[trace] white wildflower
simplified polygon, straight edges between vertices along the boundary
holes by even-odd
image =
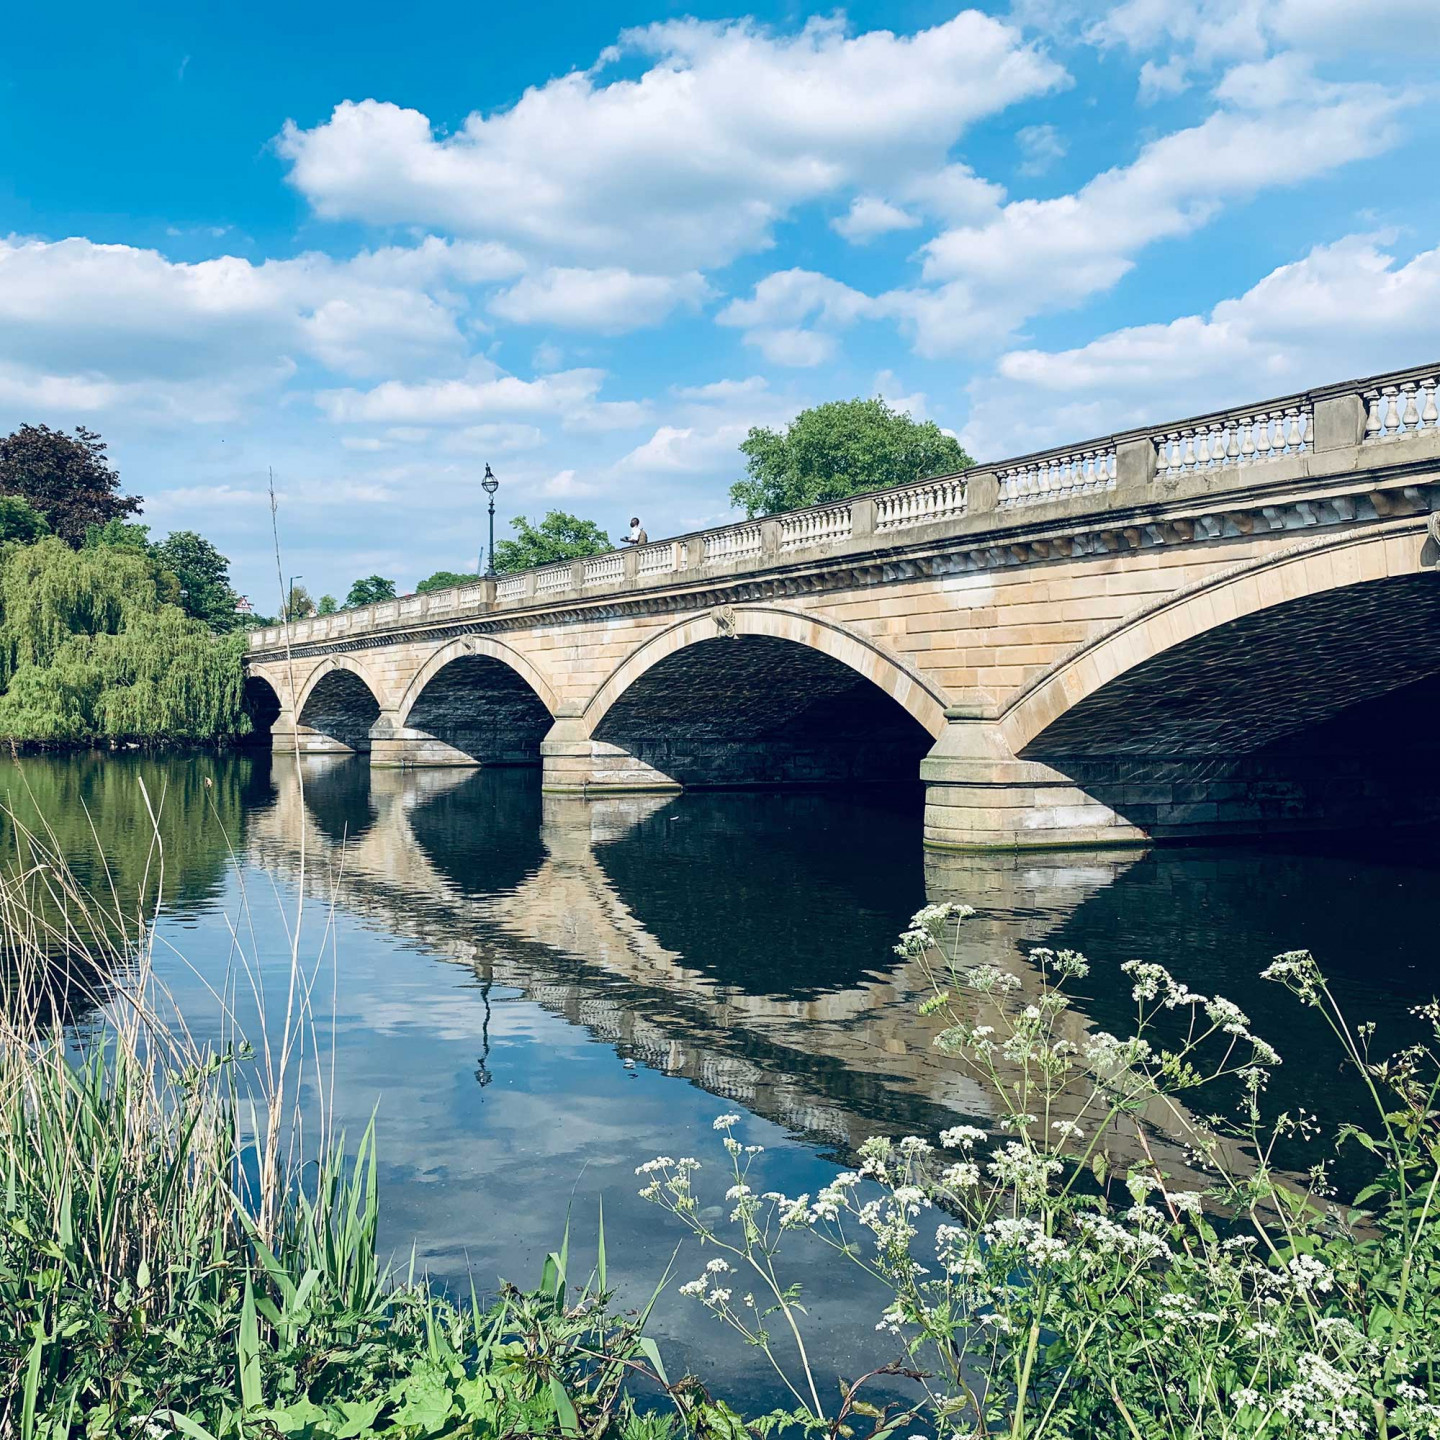
[[[942,1131],[939,1137],[941,1145],[947,1148],[960,1148],[969,1149],[975,1144],[987,1138],[987,1132],[977,1127],[968,1125],[959,1125]]]

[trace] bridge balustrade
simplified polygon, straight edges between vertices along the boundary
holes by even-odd
[[[1437,388],[1440,378],[1432,374],[1416,380],[1408,380],[1396,385],[1370,388],[1361,392],[1368,408],[1364,439],[1367,443],[1392,439],[1423,430],[1434,430],[1440,423],[1440,412],[1437,408]]]
[[[1071,518],[1103,507],[1119,486],[1146,486],[1227,472],[1246,472],[1343,444],[1377,445],[1440,429],[1440,368],[1430,365],[1352,381],[1162,426],[1144,427],[1070,446],[1062,446],[948,476],[638,547],[536,569],[299,622],[252,631],[247,642],[251,652],[270,650],[286,642],[312,644],[377,630],[552,601],[563,594],[663,585],[669,577],[694,577],[709,566],[720,576],[840,553],[911,543],[908,531],[941,538],[954,526],[973,532],[980,516],[993,512],[995,529],[1033,511]]]

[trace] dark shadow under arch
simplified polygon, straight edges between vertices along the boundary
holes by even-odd
[[[282,707],[279,696],[272,684],[262,676],[250,675],[245,678],[242,702],[243,709],[250,722],[250,732],[243,743],[260,747],[267,747],[271,744],[273,727],[281,712]]]
[[[403,724],[434,737],[482,764],[539,765],[540,743],[552,723],[552,716],[538,694],[514,668],[488,655],[466,655],[455,658],[436,672],[416,698]]]
[[[370,748],[370,730],[380,713],[380,705],[363,679],[350,669],[336,668],[324,675],[311,690],[297,719],[299,723],[358,752],[368,752]]]
[[[613,744],[685,786],[769,785],[916,781],[920,761],[934,742],[927,729],[878,686],[831,656],[797,642],[764,634],[702,640],[674,652],[644,672],[620,694],[592,733],[595,740]]]

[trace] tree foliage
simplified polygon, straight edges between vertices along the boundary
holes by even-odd
[[[550,510],[538,525],[531,525],[525,516],[519,514],[510,522],[517,533],[516,538],[499,541],[494,548],[494,568],[499,573],[507,573],[549,563],[605,553],[613,548],[606,532],[593,522],[559,510]]]
[[[472,574],[465,574],[444,570],[438,570],[416,585],[416,593],[422,594],[451,588],[474,581],[476,577]]]
[[[164,583],[173,579],[150,554],[125,546],[94,545],[74,551],[57,537],[46,537],[32,545],[7,547],[0,565],[0,684],[0,736],[21,742],[72,743],[100,740],[210,739],[244,733],[242,643],[239,638],[217,639],[205,623],[162,601]]]
[[[316,612],[316,606],[307,588],[303,584],[295,583],[291,587],[285,603],[285,614],[288,620],[302,619]]]
[[[326,616],[336,613],[338,606],[334,596],[324,593],[319,599],[316,609],[317,615]]]
[[[733,484],[730,498],[752,517],[786,511],[874,490],[890,488],[965,469],[974,463],[956,440],[930,421],[918,422],[879,397],[830,402],[801,412],[783,432],[754,426],[740,447],[747,460],[747,478]]]
[[[209,541],[194,531],[185,530],[170,533],[164,541],[152,547],[152,553],[161,566],[176,577],[180,592],[180,606],[186,614],[205,623],[217,633],[226,633],[238,628],[237,595],[230,583],[228,559]]]
[[[0,495],[0,542],[13,542],[28,544],[50,533],[50,527],[44,517],[21,497],[13,495]]]
[[[346,607],[351,608],[368,605],[376,602],[396,598],[396,587],[394,581],[375,574],[355,581],[350,588],[346,598]]]
[[[0,494],[19,496],[45,517],[51,529],[73,547],[83,543],[88,527],[131,515],[141,507],[141,498],[120,494],[118,473],[109,463],[102,437],[80,425],[72,436],[44,425],[23,425],[0,441]]]

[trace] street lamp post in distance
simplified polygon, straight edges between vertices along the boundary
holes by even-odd
[[[494,539],[495,495],[500,483],[493,474],[491,467],[487,462],[481,485],[489,497],[488,513],[489,517],[489,548],[487,554],[488,559],[486,575],[493,579],[496,573],[494,563]]]

